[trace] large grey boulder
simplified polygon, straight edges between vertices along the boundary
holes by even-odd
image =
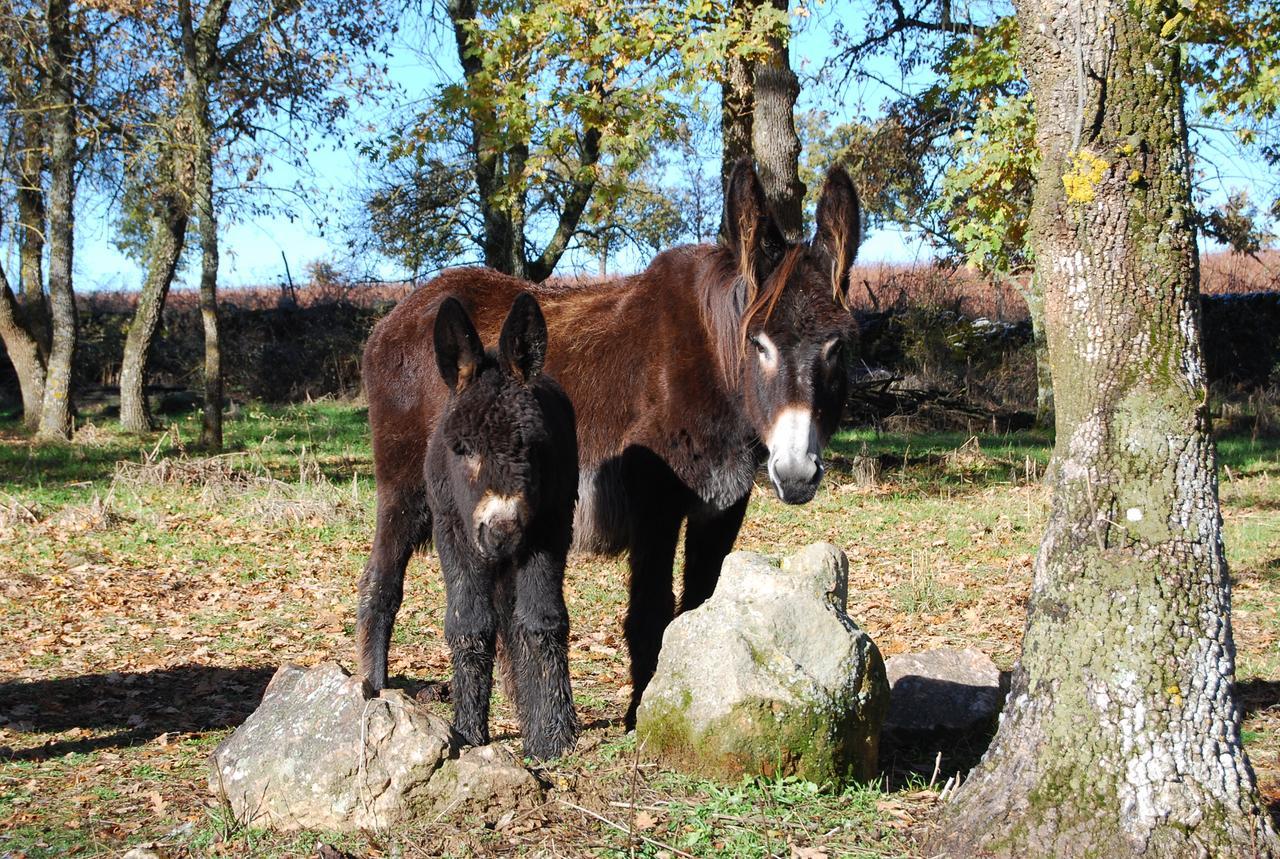
[[[983,730],[993,726],[1002,706],[1006,691],[1001,672],[990,658],[977,649],[939,648],[922,652],[896,655],[887,661],[886,670],[891,689],[890,709],[885,725],[886,730],[901,732],[923,732],[940,731],[961,733]]]
[[[491,821],[506,811],[525,807],[539,798],[540,789],[534,777],[500,745],[460,751],[453,745],[450,726],[399,690],[385,690],[373,698],[362,681],[333,663],[306,669],[286,664],[274,675],[257,710],[217,747],[210,759],[209,789],[245,824],[280,829],[379,830],[408,821],[472,813]]]
[[[883,661],[873,641],[846,615],[848,560],[836,546],[817,543],[782,561],[781,569],[759,554],[739,552],[726,557],[716,591],[706,603],[677,617],[666,629],[656,674],[644,693],[637,715],[637,732],[644,749],[699,773],[733,779],[743,774],[794,775],[816,782],[840,783],[871,778],[876,773],[879,733],[889,701]]]

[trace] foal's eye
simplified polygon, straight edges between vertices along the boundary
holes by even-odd
[[[832,361],[840,355],[841,347],[841,341],[837,338],[833,338],[824,345],[822,352],[822,357],[824,361]]]
[[[482,463],[480,457],[469,452],[462,455],[463,463],[471,480],[475,480],[479,477]]]

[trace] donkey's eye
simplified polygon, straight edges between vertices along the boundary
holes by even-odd
[[[830,361],[838,357],[841,351],[841,342],[838,337],[832,338],[823,346],[822,353],[822,357],[824,361]]]
[[[768,350],[760,340],[755,337],[751,337],[750,341],[759,355],[764,356],[768,355]]]

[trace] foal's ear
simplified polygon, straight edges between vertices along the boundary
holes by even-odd
[[[823,251],[830,260],[833,298],[844,307],[848,307],[849,269],[855,259],[860,239],[861,221],[860,203],[852,181],[843,167],[836,165],[828,173],[817,204],[815,246]]]
[[[762,185],[750,160],[744,157],[735,162],[726,187],[723,231],[727,245],[733,253],[739,273],[747,284],[747,305],[753,300],[760,286],[785,253],[787,243],[769,211]]]
[[[522,292],[516,298],[501,331],[499,343],[499,360],[520,381],[528,383],[542,371],[547,348],[547,331],[544,317],[536,299],[529,292]]]
[[[468,314],[459,300],[450,295],[440,306],[434,325],[434,343],[437,365],[442,378],[452,390],[459,391],[463,389],[475,373],[483,356],[483,347],[478,334]]]

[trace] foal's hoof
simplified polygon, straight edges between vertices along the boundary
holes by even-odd
[[[526,757],[540,761],[550,761],[561,757],[572,751],[576,744],[576,738],[571,738],[566,742],[532,743],[526,742],[523,746],[523,752]]]
[[[544,734],[526,735],[523,744],[523,751],[526,757],[544,761],[561,757],[574,749],[578,736],[578,728],[577,723],[563,725]]]

